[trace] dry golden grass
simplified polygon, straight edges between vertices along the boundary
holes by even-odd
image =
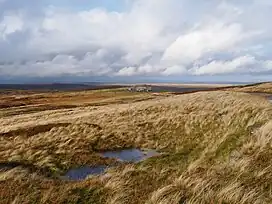
[[[2,109],[0,113],[0,117],[15,115],[30,113],[33,113],[46,110],[71,109],[72,108],[86,106],[98,106],[111,104],[115,103],[116,104],[132,102],[150,99],[155,97],[147,93],[129,92],[122,88],[117,89],[112,89],[92,90],[88,91],[66,92],[48,92],[44,93],[30,92],[17,92],[7,94],[9,95],[0,94],[0,109]]]
[[[20,163],[22,167],[0,173],[0,195],[3,203],[115,203],[119,204],[132,203],[164,204],[171,203],[272,203],[272,105],[264,98],[243,93],[212,91],[177,96],[159,97],[145,101],[122,104],[113,103],[99,107],[83,106],[67,109],[49,110],[26,114],[5,116],[0,119],[0,163]],[[60,173],[74,166],[86,165],[108,164],[116,161],[102,158],[97,154],[101,151],[128,147],[151,148],[165,153],[160,156],[149,159],[138,164],[122,165],[110,170],[103,175],[76,182],[61,181],[44,173],[44,168],[52,176],[56,176]]]
[[[228,88],[227,90],[242,92],[246,92],[251,93],[249,92],[256,93],[270,93],[271,95],[272,91],[272,82],[268,82],[266,83],[254,84],[252,85],[240,86],[232,88]]]

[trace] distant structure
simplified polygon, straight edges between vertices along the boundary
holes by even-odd
[[[152,89],[151,85],[135,85],[133,86],[128,88],[128,91],[133,92],[151,92],[152,90]]]

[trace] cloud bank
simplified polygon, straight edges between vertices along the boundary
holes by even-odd
[[[177,76],[197,76],[248,75],[272,77],[271,41],[272,35],[272,26],[269,22],[271,15],[272,4],[265,0],[243,0],[239,1],[229,0],[213,0],[209,1],[199,0],[135,0],[129,1],[129,5],[125,10],[119,11],[99,7],[75,9],[69,8],[69,5],[54,5],[53,1],[42,0],[32,5],[33,1],[5,0],[0,0],[0,76],[13,76],[20,77],[27,76],[40,77],[61,76],[67,74],[77,76],[123,76],[127,77],[150,76],[166,77]]]

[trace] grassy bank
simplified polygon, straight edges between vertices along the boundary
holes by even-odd
[[[32,113],[6,115],[0,119],[0,162],[7,164],[21,164],[16,168],[0,173],[0,195],[2,203],[142,203],[154,204],[159,203],[270,203],[272,199],[271,195],[272,167],[272,105],[263,98],[242,93],[214,91],[175,96],[151,98],[145,101],[120,104],[116,103],[100,106],[80,106],[64,109],[39,111]],[[119,149],[128,147],[151,148],[165,153],[137,164],[122,165],[109,170],[106,174],[81,181],[75,182],[64,181],[56,178],[69,168],[84,165],[110,164],[115,161],[100,157],[99,152],[104,150]]]
[[[272,94],[272,82],[268,82],[264,83],[252,84],[247,85],[239,86],[233,88],[231,87],[226,90],[235,91],[241,92],[256,93],[263,93]]]

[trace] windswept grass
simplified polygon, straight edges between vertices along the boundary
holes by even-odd
[[[122,165],[109,170],[106,174],[78,182],[62,181],[44,174],[38,174],[22,166],[12,170],[0,172],[0,194],[3,203],[110,203],[114,204],[139,203],[155,204],[205,203],[271,203],[272,197],[272,105],[263,98],[243,93],[212,91],[177,96],[161,97],[145,101],[123,104],[111,104],[100,107],[79,107],[68,109],[50,110],[21,115],[10,115],[0,119],[0,162],[21,163],[34,166],[39,169],[46,168],[55,176],[74,166],[104,164],[109,164],[116,161],[100,158],[99,151],[132,147],[157,149],[162,155],[137,164]]]
[[[267,93],[272,94],[272,82],[268,82],[264,83],[254,84],[251,85],[239,86],[232,88],[227,89],[227,90],[243,92],[260,93]]]

